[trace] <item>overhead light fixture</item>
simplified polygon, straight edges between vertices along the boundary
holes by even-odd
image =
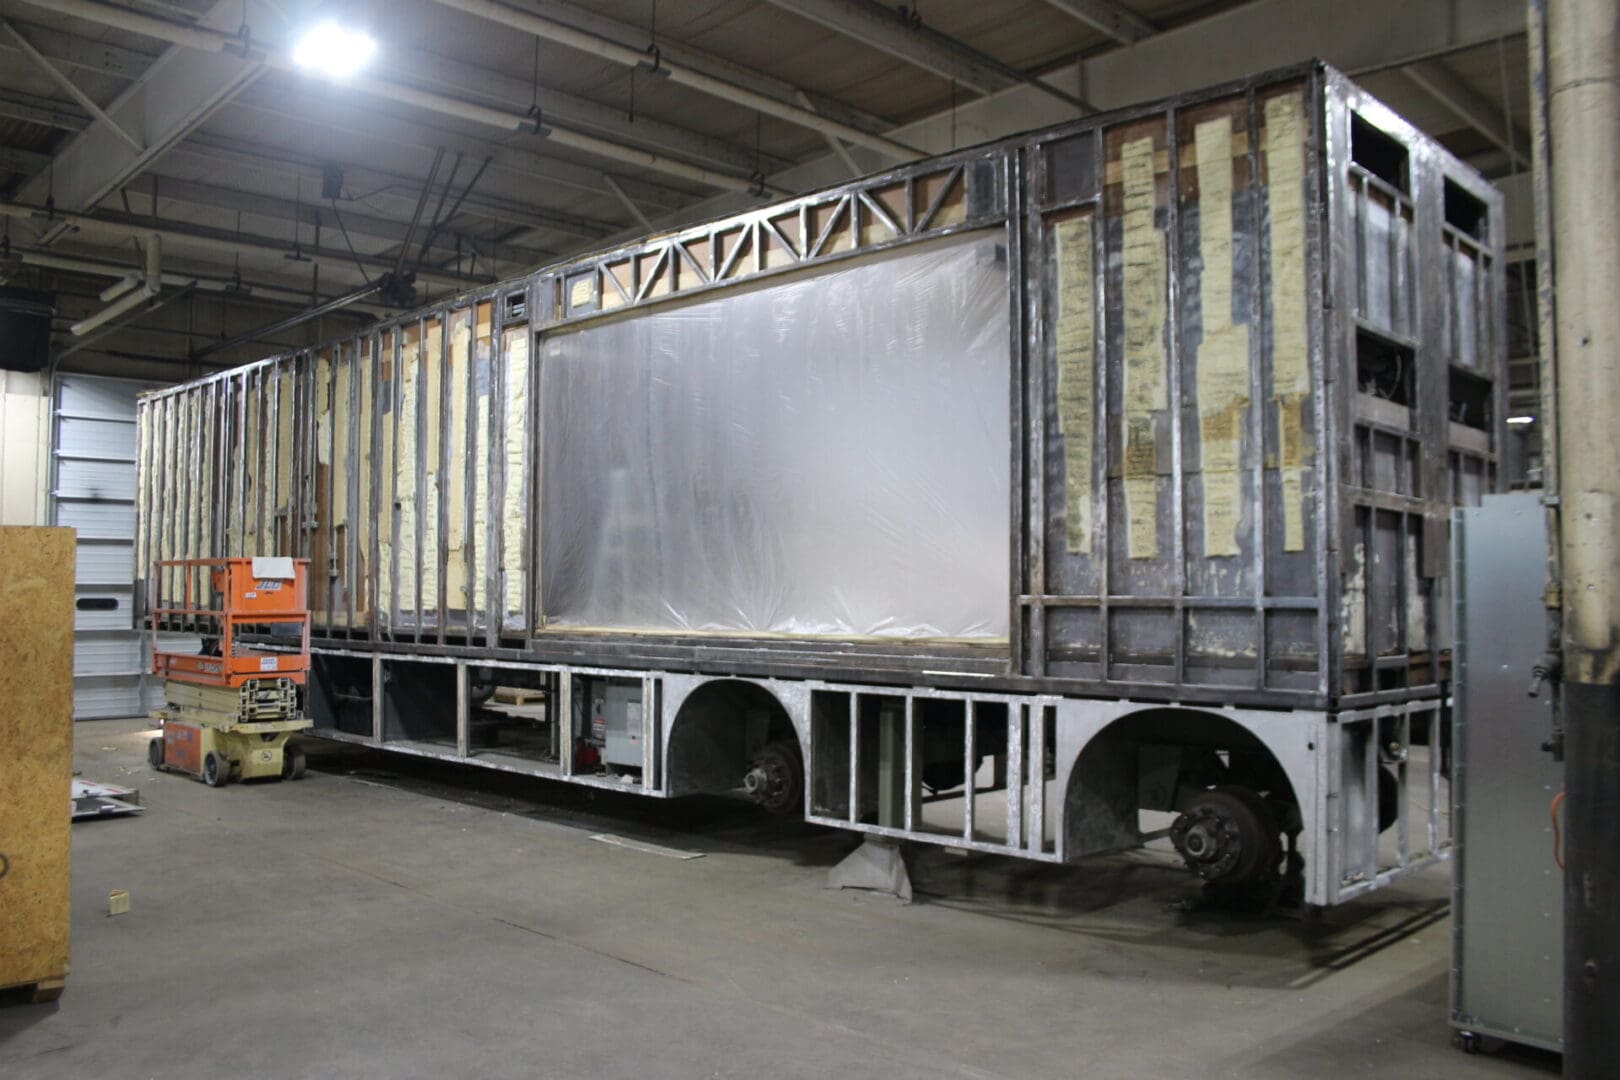
[[[368,65],[377,51],[376,41],[363,30],[346,28],[334,20],[327,19],[317,23],[304,33],[293,49],[292,59],[298,67],[338,80],[350,77]]]
[[[1506,419],[1506,423],[1510,425],[1526,425],[1534,423],[1535,417],[1530,415],[1519,415],[1517,416],[1511,416]]]

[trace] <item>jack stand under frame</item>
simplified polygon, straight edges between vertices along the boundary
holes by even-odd
[[[900,841],[867,837],[859,847],[828,871],[827,888],[857,888],[890,893],[907,902],[913,899],[912,883]]]

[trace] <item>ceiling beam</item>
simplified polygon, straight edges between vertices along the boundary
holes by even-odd
[[[75,106],[53,99],[11,90],[0,90],[0,117],[20,120],[57,130],[78,132],[89,126],[89,117]]]
[[[1088,100],[1100,110],[1121,107],[1239,79],[1252,73],[1319,57],[1352,74],[1401,66],[1524,33],[1524,0],[1452,0],[1418,4],[1407,0],[1361,0],[1351,5],[1338,0],[1254,0],[1155,35],[1129,48],[1115,49],[1083,61],[1081,78]]]
[[[67,74],[56,67],[49,59],[44,56],[7,20],[0,18],[0,29],[35,66],[44,73],[94,118],[125,142],[138,154],[144,150],[144,146],[124,129],[115,119],[108,115],[90,95],[79,87]]]
[[[614,180],[610,175],[604,174],[602,180],[619,200],[626,210],[642,228],[650,232],[652,228],[651,222],[645,214]]]
[[[1403,75],[1491,142],[1509,155],[1516,167],[1529,168],[1529,138],[1500,107],[1473,89],[1448,65],[1438,59],[1416,63],[1400,70]]]
[[[177,153],[203,163],[225,164],[319,183],[325,163],[337,164],[345,174],[345,194],[336,204],[346,215],[350,208],[381,215],[394,210],[398,221],[408,217],[423,178],[361,165],[351,160],[295,157],[283,158],[271,156],[282,152],[276,148],[257,148],[233,139],[190,139]],[[460,216],[590,239],[603,237],[622,227],[620,223],[589,215],[558,211],[476,191],[462,202]],[[660,207],[680,204],[656,198],[653,202]],[[498,159],[493,168],[501,167]]]
[[[31,3],[98,24],[147,36],[232,63],[234,54],[246,49],[254,58],[253,67],[263,66],[297,73],[297,66],[287,53],[269,48],[258,39],[247,42],[239,35],[196,24],[176,22],[97,0],[24,0]],[[392,79],[357,74],[345,81],[348,88],[380,99],[511,132],[534,130],[531,116],[443,95]],[[753,185],[750,178],[705,168],[558,125],[543,133],[555,144],[662,173],[721,190],[748,191]],[[228,5],[236,0],[221,0]]]
[[[784,103],[801,105],[810,111],[833,118],[875,134],[881,134],[893,126],[892,121],[863,111],[842,100],[798,87],[776,76],[676,41],[661,37],[657,42],[662,58],[668,62],[720,81],[775,98]],[[649,28],[618,21],[566,0],[512,0],[510,5],[629,48],[644,50],[649,43]]]
[[[48,198],[65,211],[81,211],[91,209],[149,166],[229,98],[254,81],[263,71],[262,65],[229,57],[170,47],[105,108],[109,122],[88,127],[66,142],[46,171],[36,175],[19,187],[17,197],[23,202],[44,203]],[[234,27],[263,0],[217,0],[199,20],[201,26],[229,21]],[[60,234],[60,226],[48,225],[40,242],[48,242]]]
[[[155,234],[164,238],[231,257],[239,252],[280,257],[298,254],[347,277],[357,275],[357,266],[386,271],[393,269],[393,259],[374,254],[307,245],[297,245],[279,238],[167,221],[153,221],[150,217],[103,210],[91,214],[61,211],[49,216],[42,206],[0,201],[0,215],[27,221],[54,221],[64,229],[74,227],[117,236],[134,237]],[[490,275],[474,275],[441,269],[423,268],[417,273],[420,279],[462,288],[494,281]]]
[[[132,183],[126,190],[159,201],[153,216],[162,221],[164,203],[174,202],[226,210],[284,223],[299,230],[302,238],[313,238],[307,230],[324,229],[333,234],[341,229],[330,207],[318,201],[288,199],[258,191],[248,191],[150,173]],[[341,228],[356,236],[363,236],[394,244],[403,243],[409,231],[408,225],[351,208],[340,207]],[[532,249],[510,248],[499,253],[510,261],[539,262],[553,256],[553,252]],[[483,238],[463,237],[464,248],[486,259],[494,257],[491,247]],[[454,254],[455,234],[441,230],[435,238],[434,249]],[[437,185],[433,191],[437,195],[444,185]]]
[[[307,306],[322,299],[307,290],[255,279],[240,280],[232,275],[213,272],[190,273],[183,269],[172,268],[163,272],[161,281],[165,286],[182,287],[192,284],[205,291],[225,294],[235,302],[268,306]],[[52,249],[14,248],[23,264],[59,272],[118,279],[142,268],[142,258],[122,249],[96,249],[90,252],[68,252]],[[382,308],[369,308],[376,313],[387,311]]]
[[[1114,41],[1123,45],[1131,45],[1158,33],[1158,28],[1117,0],[1046,0],[1050,5],[1108,36]]]
[[[13,24],[39,52],[59,63],[71,68],[94,71],[128,81],[138,79],[161,54],[142,51],[113,42],[95,41],[57,29],[14,18]],[[0,37],[0,52],[22,52],[12,39]]]
[[[372,114],[370,125],[346,125],[345,130],[362,135],[387,137],[393,142],[417,149],[439,139],[452,149],[463,148],[476,155],[494,154],[493,168],[522,177],[536,192],[557,188],[603,196],[600,171],[554,157],[547,157],[443,129]],[[419,186],[421,178],[380,170],[360,163],[360,155],[351,140],[349,154],[316,156],[298,148],[235,139],[197,130],[172,151],[240,165],[257,170],[319,178],[325,163],[339,164],[355,184],[368,189],[394,182]],[[475,194],[463,204],[462,213],[498,221],[592,237],[607,235],[621,224]],[[80,131],[89,125],[89,118],[74,106],[57,100],[0,88],[0,115],[65,131]],[[689,204],[692,195],[644,179],[620,175],[615,178],[640,204],[661,212]],[[261,103],[256,89],[236,97],[227,109],[247,106],[297,120],[307,128],[310,119],[300,104],[314,108],[313,99],[288,94],[270,95]],[[315,111],[315,122],[331,127],[331,108]]]
[[[905,21],[893,8],[868,0],[769,0],[773,5],[981,94],[991,94],[1019,84],[1022,78],[942,35]]]
[[[33,151],[9,147],[0,147],[0,173],[20,173],[26,175],[30,175],[49,164],[49,155]]]
[[[316,192],[326,163],[342,167],[350,187],[367,193],[362,201],[340,200],[339,209],[348,224],[351,212],[380,214],[385,206],[408,218],[422,178],[371,168],[351,160],[303,155],[295,151],[195,132],[169,153],[171,157],[205,168],[222,164],[310,183]],[[462,201],[459,216],[592,240],[608,237],[623,227],[621,223],[577,213],[566,213],[494,196],[474,193]],[[36,123],[59,130],[80,131],[89,125],[89,118],[68,104],[17,92],[0,90],[0,116]],[[554,185],[601,193],[600,173],[589,186],[573,165],[559,172],[558,162],[498,149],[496,166],[541,182],[540,189]],[[617,182],[641,202],[661,212],[685,203],[687,195],[620,177]],[[22,166],[14,171],[30,174],[46,166],[49,156],[29,151],[0,149],[0,172],[10,163]],[[169,186],[175,178],[160,178],[160,195],[188,201]],[[484,244],[462,229],[448,229],[446,243],[459,234],[468,245]],[[230,109],[250,104],[252,92],[232,102]],[[408,145],[419,148],[429,136],[407,138]],[[548,169],[539,175],[527,170],[531,163]],[[468,144],[480,149],[495,146],[468,140]],[[134,181],[131,190],[149,190],[139,181]],[[378,127],[389,130],[387,122],[365,133],[376,135]]]
[[[475,96],[522,113],[537,99],[545,125],[562,124],[598,132],[630,145],[644,145],[747,174],[757,167],[754,148],[740,146],[641,114],[630,119],[624,107],[590,100],[541,85],[537,93],[531,81],[508,76],[485,65],[468,64],[440,55],[403,47],[389,46],[390,64],[398,71],[405,73],[412,84],[464,98]],[[766,167],[769,172],[782,162],[778,159],[767,159]]]
[[[543,156],[515,142],[497,142],[475,137],[455,129],[375,111],[327,109],[324,113],[312,112],[317,102],[295,94],[265,95],[264,101],[256,94],[234,101],[232,109],[252,110],[295,122],[305,134],[315,172],[327,161],[343,164],[351,188],[376,187],[365,178],[374,176],[389,184],[405,184],[413,200],[426,174],[425,162],[420,176],[378,171],[356,162],[366,160],[365,149],[382,142],[407,150],[415,157],[427,158],[440,146],[478,159],[493,158],[491,168],[520,178],[538,193],[552,183],[605,200],[612,198],[600,182],[601,169],[589,170],[581,164]],[[475,195],[462,208],[486,210],[495,206],[522,207],[526,219],[516,223],[594,239],[624,223],[591,214],[554,210]],[[618,175],[621,184],[643,204],[670,208],[688,205],[695,194]],[[242,149],[245,144],[204,133],[184,146],[212,153],[219,148]],[[304,155],[273,143],[261,152],[298,159]],[[497,220],[510,220],[498,212],[485,215]],[[311,127],[318,127],[325,138],[315,139]],[[577,182],[587,175],[591,178],[588,186]]]
[[[659,53],[656,66],[670,81],[816,131],[829,131],[853,143],[869,147],[902,160],[912,160],[920,156],[914,149],[863,129],[725,81],[667,59]],[[444,6],[538,36],[624,66],[653,68],[654,62],[645,49],[635,49],[560,22],[492,0],[434,0]]]
[[[645,145],[666,149],[749,173],[757,167],[754,150],[642,116],[631,122],[620,108],[540,87],[540,102],[548,121],[572,122]],[[423,86],[462,98],[484,98],[527,109],[535,91],[530,82],[507,76],[480,65],[468,64],[416,49],[390,48],[390,55]],[[128,80],[134,77],[154,59],[151,55],[111,43],[95,42],[22,22],[13,22],[38,44],[40,53],[59,64]],[[71,111],[65,123],[56,103],[0,88],[0,114],[69,130],[80,130],[87,125],[74,119],[80,115]],[[599,170],[549,158],[554,165],[533,175],[549,182],[600,194]],[[621,176],[615,178],[643,203],[674,206],[690,201],[687,194],[657,193],[646,181]],[[285,82],[268,94],[255,87],[234,100],[253,100],[273,110],[277,101],[313,101],[309,94],[289,93]],[[304,114],[319,120],[330,112],[330,101]],[[766,156],[766,169],[774,169],[782,161]],[[0,50],[11,40],[0,33]]]

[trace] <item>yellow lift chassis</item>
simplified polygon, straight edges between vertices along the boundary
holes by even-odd
[[[152,716],[162,722],[163,734],[149,742],[148,757],[152,767],[193,774],[216,788],[236,779],[297,779],[304,773],[304,751],[289,741],[294,734],[313,725],[298,712],[297,688],[290,679],[251,680],[239,688],[212,687],[171,680],[165,681],[166,708],[155,711]]]

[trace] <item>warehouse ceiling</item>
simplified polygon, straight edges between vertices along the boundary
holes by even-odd
[[[1339,4],[1329,0],[921,0],[898,6],[867,0],[410,0],[320,4],[299,0],[0,0],[0,183],[6,227],[0,282],[58,294],[52,358],[62,368],[177,379],[342,333],[388,312],[386,290],[289,326],[277,323],[389,279],[414,277],[414,300],[442,297],[581,251],[942,149],[1173,91],[1318,55],[1351,71],[1392,106],[1494,177],[1524,171],[1528,129],[1522,3],[1512,0]],[[341,82],[299,69],[288,58],[301,33],[321,19],[368,28],[379,50],[365,71]],[[153,259],[162,277],[146,289],[136,276]],[[125,310],[85,329],[112,302]]]

